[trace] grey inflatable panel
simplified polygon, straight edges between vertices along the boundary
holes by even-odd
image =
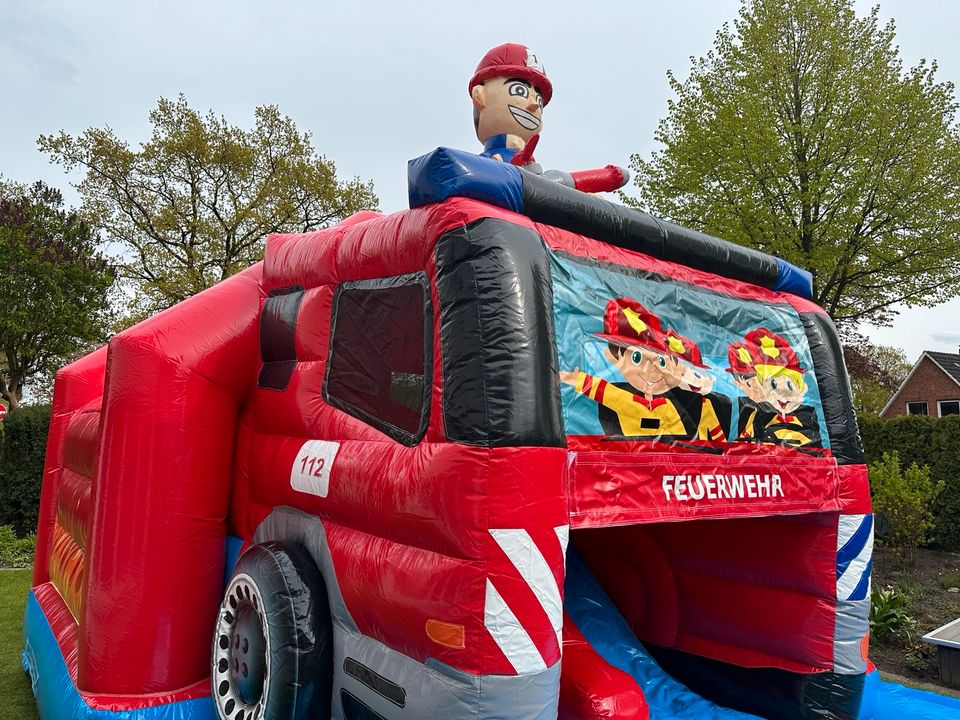
[[[556,720],[558,709],[560,662],[540,673],[519,676],[471,675],[430,659],[422,663],[360,633],[343,600],[329,549],[325,528],[320,518],[289,507],[281,507],[274,510],[255,531],[253,541],[258,544],[270,540],[292,541],[304,546],[317,563],[328,589],[334,636],[333,720],[346,720],[341,699],[342,689],[387,720],[425,720],[430,717],[445,720]]]

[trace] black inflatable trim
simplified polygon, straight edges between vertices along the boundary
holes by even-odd
[[[240,556],[231,577],[242,573],[248,575],[260,591],[269,630],[270,664],[270,677],[260,719],[265,720],[281,720],[331,717],[333,670],[333,629],[325,583],[319,570],[307,551],[301,545],[271,541],[250,548]]]
[[[295,334],[300,305],[305,291],[304,287],[299,285],[276,289],[269,292],[261,313],[259,333],[261,358],[263,363],[258,380],[259,388],[282,391],[287,387],[297,362]]]
[[[444,427],[447,438],[455,442],[487,446],[565,446],[555,348],[551,274],[546,249],[540,236],[530,229],[498,219],[485,218],[444,234],[436,248],[437,287],[440,309],[440,338],[442,351]]]
[[[346,674],[351,676],[378,694],[399,707],[405,707],[406,701],[406,690],[350,656],[344,659],[343,669]]]
[[[847,675],[830,672],[802,674],[774,668],[745,668],[672,649],[648,645],[648,649],[663,669],[695,692],[720,705],[773,720],[857,720],[865,681],[865,674]]]
[[[620,247],[684,265],[772,289],[778,289],[781,276],[780,262],[773,256],[656,218],[651,215],[584,193],[531,173],[523,173],[524,198],[521,212],[535,221],[581,234]]]
[[[341,689],[340,694],[345,720],[386,720],[386,718],[375,711],[364,703],[354,695],[345,689]]]
[[[800,317],[804,327],[814,365],[832,453],[839,465],[861,464],[866,461],[859,433],[850,385],[843,357],[842,347],[834,324],[827,314],[815,312],[800,312]]]

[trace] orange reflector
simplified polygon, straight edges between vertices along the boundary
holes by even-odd
[[[432,619],[426,621],[426,633],[431,640],[436,643],[449,648],[462,649],[465,647],[465,629],[463,625],[450,623]]]

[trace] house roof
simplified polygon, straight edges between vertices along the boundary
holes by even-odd
[[[893,394],[880,412],[881,417],[893,403],[903,389],[909,382],[916,371],[923,361],[924,357],[928,358],[952,380],[960,387],[960,354],[956,354],[928,351],[924,351],[902,383]]]
[[[956,354],[926,351],[926,354],[946,373],[956,382],[960,385],[960,355]]]

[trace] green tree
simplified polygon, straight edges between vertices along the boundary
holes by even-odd
[[[631,163],[639,190],[638,206],[653,213],[780,256],[813,272],[815,300],[849,328],[862,321],[888,322],[897,304],[930,306],[953,296],[960,278],[960,193],[960,135],[955,119],[956,104],[953,84],[935,80],[937,63],[924,61],[904,71],[891,22],[881,27],[876,7],[866,16],[856,17],[852,0],[744,0],[738,19],[718,31],[712,51],[694,61],[685,81],[667,73],[674,97],[655,135],[662,147],[646,160],[634,154]]]
[[[18,408],[25,388],[29,383],[43,383],[59,367],[96,343],[104,341],[111,319],[109,299],[114,273],[107,259],[99,250],[100,242],[92,227],[75,212],[65,210],[61,192],[39,182],[28,188],[14,184],[0,183],[0,340],[0,395],[13,411]]]
[[[378,201],[369,182],[337,180],[335,164],[314,151],[309,133],[301,133],[290,118],[282,115],[275,106],[257,107],[254,128],[245,131],[211,112],[203,115],[190,107],[182,94],[176,101],[161,99],[150,115],[152,137],[135,150],[108,128],[91,128],[75,138],[63,133],[38,138],[39,148],[68,170],[83,168],[86,177],[77,185],[92,219],[104,230],[106,238],[124,249],[123,277],[133,283],[135,313],[141,316],[169,307],[260,260],[267,234],[278,232],[303,232],[323,227],[359,210],[377,208]]]
[[[854,407],[858,414],[879,414],[890,398],[899,387],[912,367],[902,351],[893,347],[869,343],[864,339],[857,343],[845,345],[843,349],[846,366],[849,374],[854,400]]]

